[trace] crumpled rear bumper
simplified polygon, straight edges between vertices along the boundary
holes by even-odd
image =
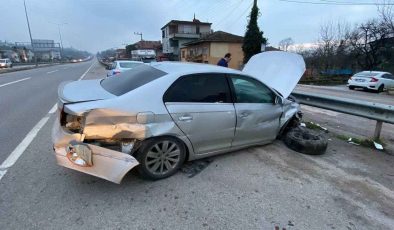
[[[126,173],[139,164],[137,160],[130,155],[101,147],[84,143],[86,145],[91,149],[93,165],[88,167],[80,166],[73,163],[67,158],[66,147],[72,142],[73,144],[78,143],[82,143],[84,138],[84,134],[71,133],[61,127],[60,124],[59,119],[57,119],[52,130],[52,140],[54,144],[54,148],[56,159],[58,164],[64,167],[102,178],[115,183],[119,184]]]

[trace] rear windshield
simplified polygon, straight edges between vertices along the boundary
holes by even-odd
[[[122,68],[133,68],[142,64],[143,63],[139,63],[125,62],[119,62],[119,66]]]
[[[143,64],[136,67],[129,71],[127,71],[115,76],[107,78],[101,81],[101,84],[104,89],[112,94],[119,96],[131,91],[139,87],[166,75],[167,73],[152,67],[148,65]]]
[[[373,77],[379,74],[375,73],[359,73],[353,76],[358,77]]]

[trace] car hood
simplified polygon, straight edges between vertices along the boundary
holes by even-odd
[[[85,80],[70,82],[66,82],[60,85],[58,92],[60,101],[61,99],[65,103],[71,103],[89,101],[108,99],[116,97],[116,96],[110,93],[103,88],[100,83],[102,79],[95,80]]]
[[[305,64],[304,60],[302,56],[294,53],[285,52],[281,51],[269,51],[260,53],[253,56],[244,67],[243,72],[261,81],[268,86],[276,90],[283,95],[286,99],[291,93],[299,81],[305,71]]]

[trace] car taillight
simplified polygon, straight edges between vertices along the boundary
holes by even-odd
[[[352,76],[351,78],[350,76],[349,80],[353,80]]]
[[[372,77],[370,81],[371,82],[377,82],[379,80],[377,78],[373,77]]]
[[[113,71],[113,75],[116,75],[122,73],[118,70],[114,70],[116,71]]]
[[[63,111],[61,115],[61,119],[60,121],[62,126],[63,126],[68,130],[74,133],[82,133],[83,129],[82,125],[84,117],[83,116],[79,116],[68,114]]]

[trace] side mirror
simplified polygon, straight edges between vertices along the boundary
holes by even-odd
[[[282,105],[283,103],[283,98],[279,96],[276,96],[274,104],[277,105],[277,104]]]

